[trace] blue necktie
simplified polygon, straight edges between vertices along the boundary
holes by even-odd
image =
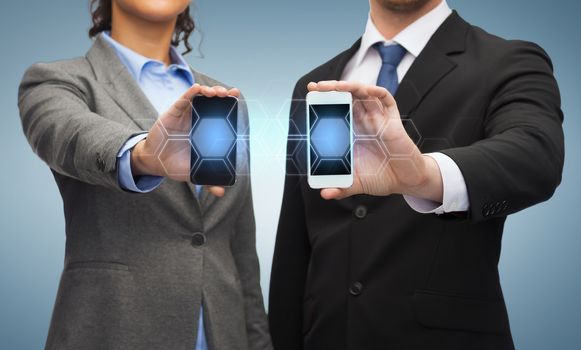
[[[382,42],[380,42],[373,45],[373,46],[378,52],[382,60],[382,65],[377,80],[377,85],[385,88],[393,95],[395,95],[399,84],[398,82],[397,67],[406,53],[406,49],[401,46],[402,45],[397,44],[385,46]]]

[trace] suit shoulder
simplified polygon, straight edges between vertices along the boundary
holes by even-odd
[[[75,58],[50,62],[37,62],[30,66],[24,73],[23,80],[27,78],[47,79],[57,77],[74,77],[80,75],[86,75],[90,70],[90,65],[85,57],[78,57]]]
[[[528,59],[539,58],[548,63],[552,70],[552,65],[549,56],[545,50],[536,43],[524,40],[512,39],[506,39],[492,34],[477,26],[471,26],[468,43],[470,45],[477,49],[477,52],[485,52],[486,54],[481,56],[491,63],[497,63],[501,62],[505,64],[512,62],[522,62],[523,59]]]
[[[82,85],[81,81],[88,76],[93,75],[90,65],[85,57],[80,57],[76,58],[49,62],[41,62],[35,63],[28,68],[23,75],[19,88],[19,96],[21,97],[29,90],[43,83],[50,83],[75,86],[80,89]]]

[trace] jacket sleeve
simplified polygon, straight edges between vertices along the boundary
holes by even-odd
[[[268,328],[268,323],[264,308],[263,297],[260,282],[260,271],[259,262],[256,249],[256,241],[255,234],[256,230],[251,187],[249,177],[246,182],[247,186],[243,200],[240,204],[242,208],[237,219],[235,236],[232,245],[232,249],[239,275],[244,295],[244,303],[248,341],[248,348],[252,350],[261,350],[272,349],[271,341]],[[243,123],[248,123],[246,106],[242,101],[241,105],[242,117],[238,120]],[[249,173],[250,166],[248,148],[245,148],[245,160],[243,166],[245,169],[245,173]],[[244,129],[242,126],[239,130]]]
[[[509,52],[492,68],[496,71],[488,73],[494,91],[483,123],[484,139],[471,145],[442,151],[450,157],[459,167],[465,179],[470,203],[469,219],[477,221],[504,216],[517,212],[551,197],[561,180],[564,158],[564,139],[562,127],[563,114],[560,108],[560,96],[557,84],[553,76],[552,64],[546,53],[535,44],[518,41],[512,43]]]
[[[304,204],[300,183],[306,160],[299,156],[298,158],[290,158],[287,162],[286,176],[276,241],[271,274],[269,300],[269,318],[271,335],[276,350],[291,350],[303,349],[303,309],[304,291],[311,250],[307,234]],[[306,89],[306,84],[299,82],[295,90],[291,107],[289,134],[294,132],[304,133],[305,123],[305,94],[300,92]],[[301,154],[301,145],[289,138],[287,154]],[[307,143],[303,140],[297,142],[303,142],[302,148]]]
[[[18,101],[23,130],[34,152],[55,171],[61,174],[87,183],[120,190],[117,179],[117,154],[121,147],[135,132],[121,124],[107,119],[91,111],[85,95],[82,91],[79,83],[65,71],[50,64],[35,64],[27,70],[20,85]]]

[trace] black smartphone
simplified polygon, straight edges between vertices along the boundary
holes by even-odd
[[[192,99],[192,129],[190,135],[190,139],[192,147],[191,152],[190,175],[191,182],[198,185],[232,186],[236,181],[237,126],[238,112],[238,100],[234,97],[209,97],[198,95]]]

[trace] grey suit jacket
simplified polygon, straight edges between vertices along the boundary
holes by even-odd
[[[176,349],[193,350],[197,336],[200,305],[203,304],[206,333],[210,349],[271,349],[259,280],[259,266],[255,246],[255,225],[250,186],[248,148],[238,146],[238,182],[220,199],[206,193],[198,200],[193,185],[166,180],[160,187],[148,194],[133,194],[121,190],[118,184],[116,165],[118,151],[128,138],[151,127],[158,115],[109,45],[99,37],[85,57],[45,64],[34,64],[25,74],[19,90],[19,105],[24,133],[33,149],[51,168],[63,199],[67,236],[65,262],[46,345],[46,349]],[[242,130],[248,126],[247,108],[241,103],[238,126]],[[222,85],[195,71],[196,82],[205,85]]]

